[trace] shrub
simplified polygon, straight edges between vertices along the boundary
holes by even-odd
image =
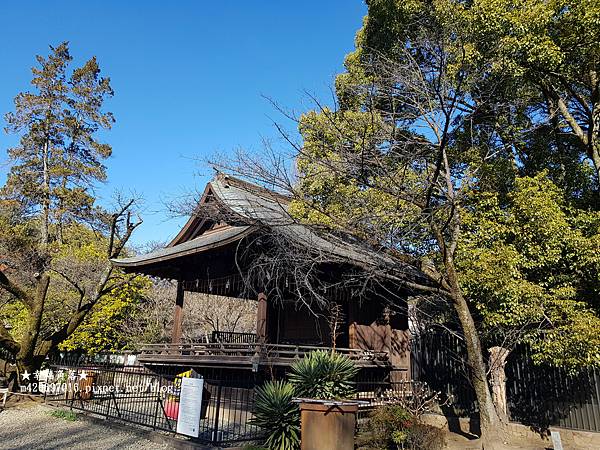
[[[413,418],[403,407],[396,405],[390,405],[377,408],[372,413],[367,426],[367,431],[370,436],[370,443],[378,448],[385,449],[390,448],[391,443],[401,444],[395,440],[400,441],[399,436],[400,433],[404,433],[413,425]]]
[[[440,450],[446,448],[446,440],[443,430],[433,426],[417,422],[415,422],[407,431],[408,435],[406,441],[405,448],[411,450]]]
[[[445,439],[443,430],[419,422],[417,418],[398,405],[387,405],[374,410],[364,431],[359,436],[360,449],[381,450],[393,449],[416,450],[442,450],[445,446]]]
[[[308,397],[318,399],[333,399],[346,398],[354,394],[353,379],[358,371],[353,362],[345,356],[325,351],[314,351],[292,365],[289,376],[289,382],[275,381],[267,382],[256,391],[255,409],[254,416],[251,422],[266,431],[267,435],[265,446],[270,450],[290,450],[299,448],[300,440],[300,417],[298,405],[292,402],[293,397]]]
[[[351,397],[355,392],[353,384],[353,380],[359,370],[350,359],[343,355],[326,351],[313,351],[292,365],[288,378],[295,388],[297,397],[331,400]]]
[[[299,448],[300,440],[300,418],[298,405],[292,402],[294,395],[294,386],[287,382],[279,381],[269,381],[256,390],[255,409],[251,423],[258,426],[267,432],[267,437],[264,445],[270,450],[295,450]]]

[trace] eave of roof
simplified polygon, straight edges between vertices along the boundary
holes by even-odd
[[[166,247],[146,254],[127,258],[110,260],[114,265],[123,268],[144,266],[200,253],[238,241],[251,233],[255,228],[251,226],[231,226],[213,230],[199,236],[191,240],[170,247]]]

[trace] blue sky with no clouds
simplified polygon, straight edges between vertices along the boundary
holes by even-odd
[[[279,117],[264,96],[268,96],[287,108],[303,111],[311,106],[303,91],[308,91],[326,102],[330,100],[333,77],[342,70],[343,56],[353,49],[354,36],[367,10],[362,0],[248,1],[112,1],[40,1],[4,2],[0,3],[0,114],[12,110],[12,100],[17,93],[28,89],[35,55],[48,53],[48,47],[68,39],[76,65],[95,54],[104,74],[111,77],[116,96],[106,103],[106,109],[113,112],[117,121],[113,129],[102,137],[113,146],[113,156],[107,161],[109,181],[96,189],[102,203],[107,205],[114,191],[135,192],[144,198],[143,223],[133,241],[136,246],[149,241],[164,241],[175,235],[184,219],[171,219],[163,203],[193,188],[201,188],[213,172],[198,162],[216,153],[229,153],[240,147],[258,152],[263,138],[277,138],[271,119]],[[19,137],[1,132],[0,137],[0,183],[4,182],[7,168],[6,151]]]

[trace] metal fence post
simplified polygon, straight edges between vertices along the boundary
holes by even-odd
[[[218,444],[219,442],[218,436],[219,418],[221,402],[222,390],[222,379],[219,379],[217,391],[216,406],[215,411],[215,415],[213,428],[212,441],[213,444]]]
[[[153,429],[156,430],[156,426],[158,418],[159,408],[161,405],[160,393],[160,389],[157,390],[156,403],[153,421]],[[162,385],[162,382],[159,382],[159,386]]]

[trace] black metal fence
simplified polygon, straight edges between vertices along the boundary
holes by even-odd
[[[58,405],[167,432],[177,432],[179,398],[182,374],[177,374],[178,369],[166,366],[154,366],[152,370],[142,365],[127,366],[123,363],[128,358],[106,357],[95,357],[86,362],[82,355],[72,354],[57,358],[65,364],[50,363],[49,370],[42,371],[43,377],[37,380],[37,386],[44,394],[47,402]],[[263,383],[270,374],[214,369],[203,369],[204,387],[199,437],[191,439],[203,444],[226,446],[261,440],[261,430],[250,423],[255,399],[255,388]],[[408,395],[412,390],[412,381],[390,381],[386,371],[361,371],[355,382],[356,398],[364,402],[361,413],[364,417],[372,407],[394,402],[398,397]],[[102,364],[93,364],[99,360]]]
[[[527,347],[522,346],[514,350],[508,358],[505,368],[507,379],[507,398],[510,419],[541,430],[554,426],[590,431],[600,432],[600,373],[599,369],[589,368],[572,375],[563,369],[546,365],[534,365]],[[451,397],[452,401],[451,414],[467,417],[477,411],[474,391],[469,380],[465,345],[459,336],[442,331],[425,333],[413,338],[411,352],[411,367],[412,379],[426,382],[431,388]]]
[[[181,377],[165,367],[161,372],[151,371],[141,366],[126,367],[51,365],[52,374],[47,380],[40,383],[40,388],[45,394],[46,401],[55,404],[110,418],[117,419],[162,431],[173,432],[177,431]],[[260,430],[249,423],[254,403],[254,392],[255,382],[250,376],[243,379],[229,379],[223,376],[213,378],[205,378],[199,437],[193,439],[200,443],[223,446],[232,445],[239,442],[251,442],[260,438]]]

